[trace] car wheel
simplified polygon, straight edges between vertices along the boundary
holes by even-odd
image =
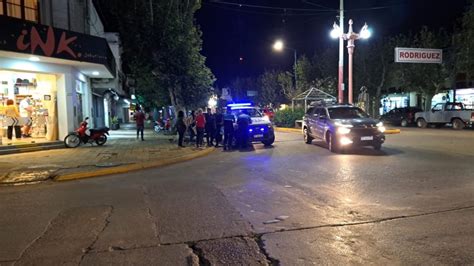
[[[328,133],[328,137],[327,139],[329,152],[330,151],[334,153],[338,153],[339,152],[339,148],[337,144],[337,140],[335,136],[331,133]]]
[[[275,139],[274,135],[272,138],[262,141],[262,142],[264,145],[265,146],[270,146],[274,143]]]
[[[453,129],[458,130],[460,130],[464,128],[465,127],[465,123],[460,119],[457,118],[452,121]]]
[[[376,143],[378,144],[374,144],[373,148],[374,146],[374,150],[380,151],[382,147],[382,144],[380,143]]]
[[[426,119],[420,118],[417,120],[417,126],[420,128],[426,128],[427,126],[427,122],[424,120]]]
[[[309,134],[308,129],[306,128],[304,128],[303,132],[304,136],[304,140],[306,144],[311,144],[313,139]]]
[[[400,125],[403,127],[407,127],[408,125],[408,121],[406,119],[402,119]]]

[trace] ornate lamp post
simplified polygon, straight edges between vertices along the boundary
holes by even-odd
[[[343,33],[340,27],[334,22],[333,29],[331,32],[331,37],[336,38],[340,38],[347,41],[347,45],[349,58],[348,59],[349,63],[348,78],[349,87],[348,96],[348,102],[353,105],[353,56],[355,45],[355,40],[362,39],[368,39],[371,35],[366,22],[359,33],[355,33],[352,26],[353,22],[351,18],[349,21],[349,28],[347,33]],[[341,102],[341,95],[338,96]]]

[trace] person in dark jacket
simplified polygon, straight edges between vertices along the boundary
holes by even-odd
[[[184,119],[184,113],[183,111],[179,111],[177,116],[177,120],[175,125],[175,129],[177,130],[179,136],[178,139],[178,146],[180,147],[184,147],[183,144],[184,135],[186,131],[187,127],[185,122]]]
[[[209,147],[214,145],[213,143],[215,135],[216,125],[215,117],[210,108],[207,108],[207,111],[205,115],[206,122],[205,126],[206,138],[207,142],[207,146]]]
[[[219,145],[219,144],[222,140],[222,136],[221,132],[224,122],[224,117],[219,108],[216,109],[215,120],[216,125],[215,132],[215,137],[214,137],[216,142],[215,145],[216,149]]]
[[[248,136],[248,130],[249,126],[251,123],[251,117],[247,114],[247,110],[241,110],[241,111],[237,119],[238,129],[238,139],[239,147],[243,149],[246,149],[248,144],[249,139]]]
[[[231,107],[227,107],[227,110],[225,115],[224,116],[224,150],[230,150],[232,149],[234,134],[234,129],[235,117],[232,113],[232,111]]]

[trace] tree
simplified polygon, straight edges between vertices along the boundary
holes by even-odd
[[[287,71],[283,72],[278,73],[278,75],[277,79],[283,93],[283,94],[286,98],[287,102],[289,102],[301,92],[301,89],[296,89],[294,85],[293,84],[293,74]]]
[[[398,74],[398,78],[405,87],[411,88],[417,91],[422,92],[426,99],[425,102],[425,110],[431,109],[431,103],[433,96],[440,92],[445,86],[448,79],[451,75],[450,70],[446,62],[439,64],[398,64],[396,67]],[[426,27],[422,27],[420,31],[414,35],[406,38],[411,44],[409,47],[422,48],[436,48],[441,49],[447,47],[450,39],[446,33],[442,30],[436,32],[430,30]],[[403,37],[398,39],[403,41]]]
[[[455,62],[456,62],[454,66],[459,73],[465,73],[468,80],[473,80],[474,78],[474,15],[474,1],[471,0],[471,3],[468,9],[464,14],[461,21],[461,27],[453,37],[453,43]]]
[[[251,99],[247,96],[247,91],[258,91],[257,86],[257,82],[254,78],[248,77],[243,78],[239,77],[236,77],[231,83],[231,93],[233,100],[238,102],[243,101],[247,101]]]
[[[393,67],[393,53],[395,46],[393,41],[385,38],[372,41],[369,45],[360,45],[356,54],[354,62],[355,68],[355,88],[360,88],[363,86],[367,88],[368,92],[372,99],[372,111],[373,115],[378,116],[379,105],[381,98],[382,91],[387,83],[388,77]],[[356,90],[356,94],[360,91]]]
[[[262,75],[260,75],[258,79],[259,97],[258,97],[260,104],[267,105],[274,105],[278,106],[282,102],[283,94],[283,90],[278,79],[280,72],[273,70],[269,71],[265,71]]]
[[[195,23],[194,14],[200,7],[200,0],[155,0],[151,2],[147,0],[120,1],[112,3],[108,1],[102,0],[103,4],[108,6],[114,16],[120,32],[124,48],[123,57],[128,66],[128,72],[137,82],[137,93],[150,104],[171,102],[177,111],[204,105],[209,97],[214,79],[212,72],[205,66],[205,57],[200,54],[202,47],[201,32]]]
[[[296,69],[298,86],[298,93],[301,93],[313,87],[321,90],[333,95],[337,94],[336,76],[335,76],[337,68],[337,57],[333,50],[335,49],[327,49],[321,52],[316,52],[312,59],[310,59],[304,55],[298,60]]]

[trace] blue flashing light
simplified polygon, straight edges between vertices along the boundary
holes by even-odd
[[[226,106],[231,107],[239,107],[246,106],[250,106],[253,104],[249,103],[235,103],[233,104],[229,104]]]
[[[260,128],[260,131],[263,132],[266,130],[264,128]]]
[[[253,132],[253,129],[249,129],[249,132]]]

